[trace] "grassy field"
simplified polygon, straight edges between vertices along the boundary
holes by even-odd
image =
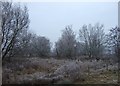
[[[82,82],[78,80],[78,81],[75,82],[75,84],[117,84],[118,78],[118,72],[116,71],[112,72],[114,71],[108,71],[104,72],[100,74],[92,74],[88,76],[85,80],[85,81]]]
[[[98,61],[89,62],[91,61],[83,61],[85,62],[74,60],[65,60],[49,59],[31,58],[29,58],[25,60],[21,59],[17,59],[12,62],[8,64],[3,66],[3,83],[6,84],[12,83],[13,84],[26,84],[24,83],[31,84],[29,83],[36,84],[50,83],[65,84],[101,84],[117,84],[118,77],[117,66],[116,64],[110,65],[111,64],[107,64],[108,68],[107,69],[105,65],[106,63],[102,61],[96,62]],[[13,63],[14,61],[14,65]],[[89,67],[89,71],[88,69]]]

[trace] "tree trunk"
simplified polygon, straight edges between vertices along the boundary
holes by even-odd
[[[2,85],[2,58],[1,60],[2,56],[2,52],[1,54],[2,50],[1,52],[2,39],[2,31],[1,24],[2,20],[1,15],[0,16],[0,85]],[[0,9],[1,7],[1,2],[0,4]],[[0,14],[1,14],[1,8],[0,10]]]

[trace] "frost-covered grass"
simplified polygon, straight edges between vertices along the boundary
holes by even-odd
[[[3,83],[10,83],[15,84],[13,83],[20,84],[27,83],[31,84],[35,84],[52,83],[58,83],[56,84],[65,83],[78,83],[76,82],[83,83],[86,81],[88,84],[89,82],[88,78],[89,79],[91,84],[92,80],[94,81],[95,77],[97,79],[99,74],[107,75],[107,72],[112,72],[111,74],[112,76],[113,71],[117,72],[117,64],[112,65],[109,63],[105,63],[107,62],[100,60],[101,61],[92,60],[94,61],[89,61],[71,60],[60,60],[52,58],[48,59],[34,58],[19,59],[19,61],[17,58],[12,61],[12,62],[7,64],[3,66]],[[109,80],[103,83],[112,83],[116,82],[116,78],[113,80],[111,76],[108,76]],[[113,74],[113,78],[118,76],[115,74]],[[100,79],[104,78],[102,77],[103,78],[98,78]]]
[[[103,72],[99,74],[95,74],[94,72],[94,74],[90,74],[86,79],[86,80],[82,82],[78,81],[74,82],[77,84],[117,84],[118,80],[118,72],[108,71],[104,72]]]

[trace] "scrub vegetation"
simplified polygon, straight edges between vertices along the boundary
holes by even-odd
[[[107,33],[104,32],[104,25],[102,24],[97,23],[94,25],[89,24],[89,25],[84,24],[86,25],[81,26],[77,35],[73,30],[72,25],[69,25],[64,28],[63,29],[61,35],[58,40],[54,43],[54,47],[51,42],[48,38],[43,36],[39,36],[34,33],[30,32],[29,27],[30,22],[29,17],[28,9],[26,6],[22,6],[18,3],[8,2],[7,1],[3,2],[2,1],[0,2],[1,8],[1,34],[1,39],[2,73],[2,83],[5,84],[117,84],[119,81],[118,77],[120,73],[118,64],[120,60],[120,28],[116,26],[117,27],[110,28],[109,32]]]

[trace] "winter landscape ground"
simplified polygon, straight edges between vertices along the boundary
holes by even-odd
[[[78,60],[62,60],[62,59],[57,60],[53,58],[48,59],[34,58],[27,58],[25,59],[15,59],[11,62],[14,62],[14,65],[13,63],[9,63],[9,64],[3,66],[3,83],[6,84],[47,84],[45,83],[52,84],[50,83],[55,84],[117,84],[118,80],[118,66],[117,62],[116,64],[112,62],[106,63],[106,62],[101,60],[99,61],[81,61],[77,59]]]
[[[117,10],[118,3],[103,3],[105,2],[99,3],[59,3],[58,2],[59,6],[54,3],[32,3],[28,5],[23,3],[15,3],[10,0],[2,0],[0,3],[0,45],[0,52],[2,67],[0,67],[0,78],[0,82],[2,79],[2,84],[61,84],[117,84],[119,79],[118,80],[120,74],[118,64],[120,61],[120,26],[117,26],[117,14],[118,8]],[[35,28],[37,32],[34,32]],[[43,9],[40,8],[45,8],[45,10]]]

